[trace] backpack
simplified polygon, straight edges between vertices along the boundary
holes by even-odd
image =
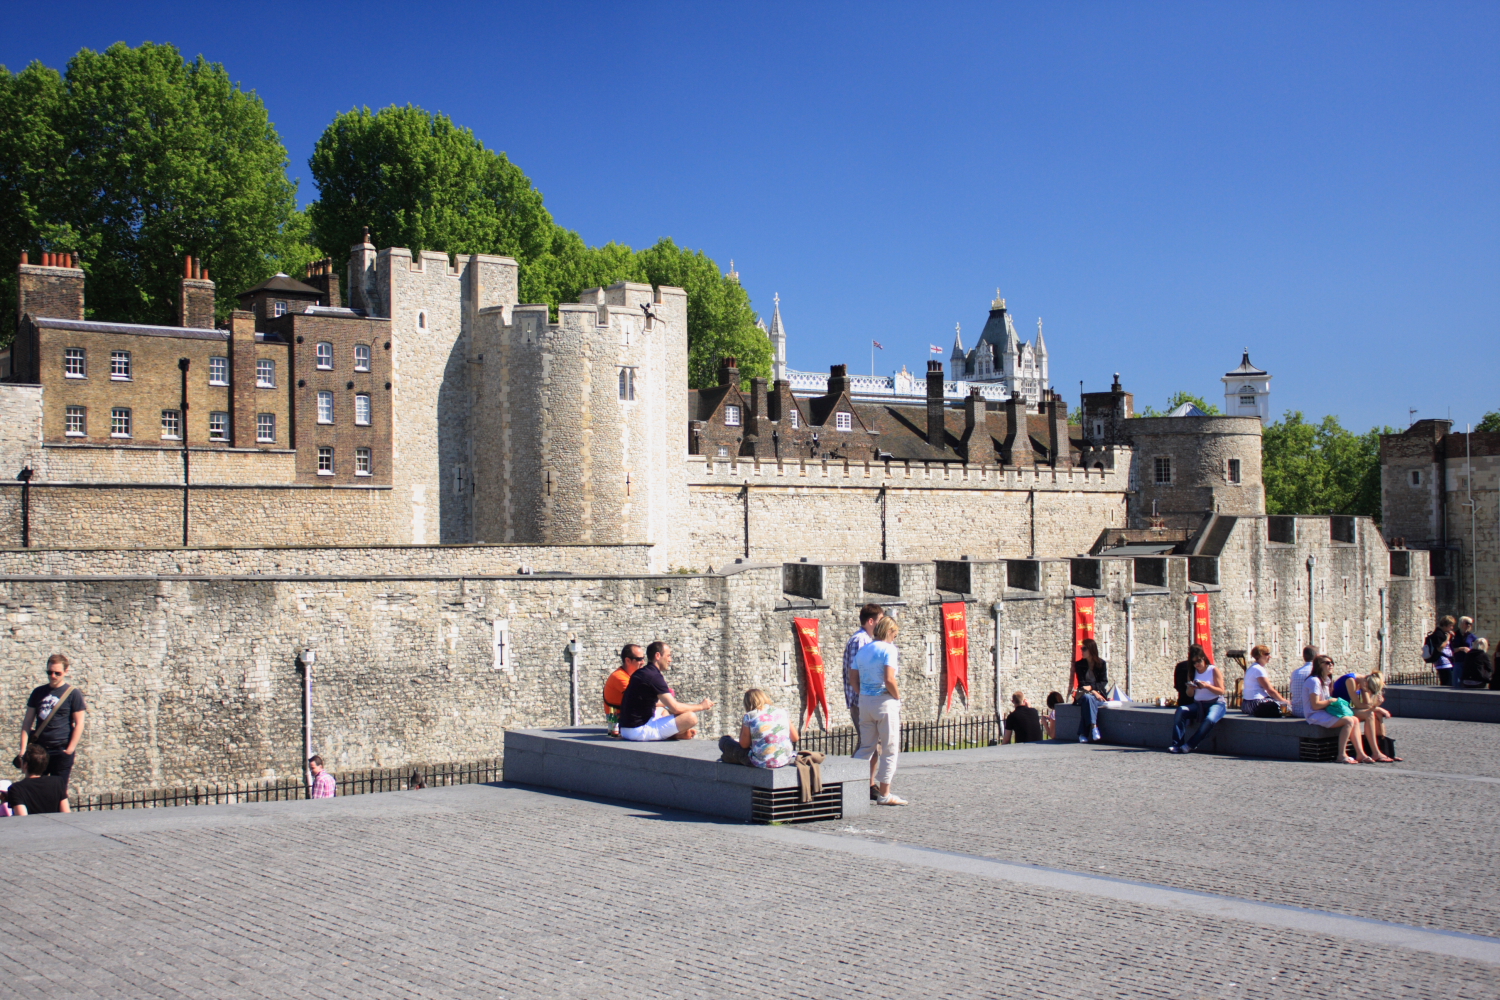
[[[1431,635],[1429,636],[1422,647],[1421,655],[1423,662],[1432,663],[1436,661],[1438,657],[1438,651],[1434,646]]]

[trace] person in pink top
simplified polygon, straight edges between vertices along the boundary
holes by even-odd
[[[324,762],[320,755],[314,755],[308,761],[309,769],[313,776],[311,798],[334,798],[336,793],[336,781],[333,775],[325,770]]]

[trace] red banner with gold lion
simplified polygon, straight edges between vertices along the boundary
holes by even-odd
[[[956,686],[962,685],[965,704],[970,700],[968,673],[968,644],[964,603],[959,602],[942,604],[945,668],[945,689],[947,709],[951,710],[952,697]]]
[[[1083,640],[1096,639],[1095,618],[1095,598],[1081,598],[1075,598],[1075,646],[1073,662],[1083,658]],[[1069,691],[1076,687],[1076,675],[1069,664]]]
[[[1213,650],[1209,608],[1209,598],[1207,594],[1200,594],[1195,596],[1194,607],[1194,619],[1193,642],[1199,645],[1204,649],[1208,663],[1215,663]]]
[[[819,642],[819,619],[794,618],[793,621],[802,655],[807,694],[806,707],[802,727],[806,727],[817,707],[821,707],[825,730],[830,716],[826,698],[825,668]]]

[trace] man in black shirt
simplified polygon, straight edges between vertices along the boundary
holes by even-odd
[[[66,778],[45,775],[48,765],[48,756],[43,747],[34,744],[22,755],[24,778],[11,784],[5,799],[17,816],[22,816],[49,813],[69,813]]]
[[[713,708],[713,701],[706,699],[694,705],[684,705],[676,700],[664,677],[672,662],[672,649],[663,642],[654,640],[646,649],[648,663],[634,672],[625,690],[619,715],[620,735],[627,741],[659,741],[681,737],[691,739],[696,738],[697,712],[705,712]],[[671,714],[654,717],[658,703]]]
[[[1014,709],[1005,718],[1006,731],[1005,742],[1040,742],[1043,738],[1039,714],[1029,703],[1024,693],[1017,691],[1011,697]]]
[[[50,656],[47,665],[48,684],[36,687],[28,699],[21,733],[20,754],[24,759],[29,743],[34,743],[46,750],[50,759],[43,774],[61,777],[66,785],[74,763],[76,749],[84,728],[86,706],[82,692],[66,682],[70,666],[68,658],[60,653]]]

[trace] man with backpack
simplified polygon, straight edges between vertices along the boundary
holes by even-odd
[[[82,692],[66,681],[71,663],[65,655],[57,653],[49,657],[47,664],[48,683],[33,690],[28,700],[21,733],[20,752],[13,763],[20,768],[30,745],[38,745],[48,753],[45,775],[62,778],[65,786],[73,767],[77,746],[84,729],[86,705]]]

